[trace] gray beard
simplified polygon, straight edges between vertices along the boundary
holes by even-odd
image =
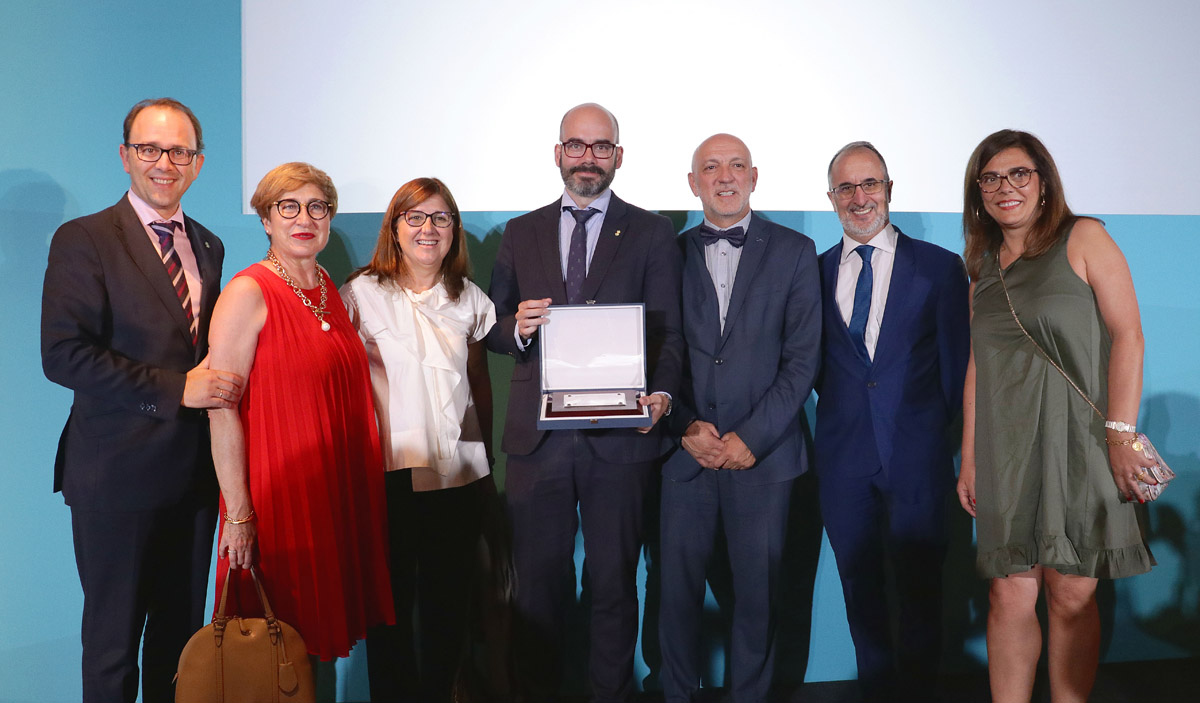
[[[852,237],[869,237],[881,231],[888,224],[888,213],[880,210],[876,207],[876,218],[869,224],[865,227],[861,228],[855,225],[849,219],[848,213],[844,218],[839,212],[839,219],[846,233]]]
[[[583,172],[596,173],[576,166],[573,170],[561,169],[564,185],[569,192],[582,198],[594,198],[611,186],[615,176],[615,169],[602,174],[598,180],[592,181],[582,181],[574,177],[575,172]]]

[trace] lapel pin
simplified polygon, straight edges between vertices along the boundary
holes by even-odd
[[[619,229],[615,231],[614,234],[615,237],[619,237],[621,234],[621,230]]]
[[[209,242],[205,241],[204,244],[206,249],[209,249],[210,247],[210,246]]]

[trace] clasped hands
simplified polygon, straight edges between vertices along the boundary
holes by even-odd
[[[754,466],[756,459],[753,453],[734,431],[721,436],[713,424],[700,420],[695,420],[687,428],[682,439],[682,446],[702,467],[712,469],[743,470]]]

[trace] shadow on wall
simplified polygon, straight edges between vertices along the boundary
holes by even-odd
[[[1165,393],[1147,397],[1142,415],[1144,427],[1167,463],[1177,474],[1168,491],[1146,511],[1144,524],[1148,541],[1160,566],[1149,574],[1136,577],[1136,600],[1121,605],[1131,610],[1139,627],[1149,636],[1183,650],[1190,656],[1200,655],[1200,439],[1194,429],[1200,425],[1200,397],[1178,393]]]
[[[47,174],[36,170],[21,169],[0,171],[0,271],[9,290],[27,295],[29,290],[39,290],[51,237],[59,225],[67,219],[67,195],[65,190]],[[4,315],[12,314],[14,309],[6,304]]]

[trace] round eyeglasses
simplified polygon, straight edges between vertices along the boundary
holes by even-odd
[[[427,213],[417,210],[409,210],[402,213],[401,214],[407,224],[413,227],[420,227],[425,223],[427,219],[431,219],[435,226],[444,228],[453,225],[454,221],[454,216],[451,212],[441,211],[431,213]]]
[[[140,144],[126,143],[125,146],[133,149],[140,160],[153,163],[158,162],[163,153],[167,154],[170,162],[179,166],[190,165],[199,151],[180,147],[175,147],[167,149],[151,144]]]
[[[1002,180],[1006,180],[1015,188],[1022,188],[1028,185],[1037,169],[1020,167],[1009,170],[1007,174],[1001,174],[993,172],[988,172],[981,175],[977,182],[982,192],[991,193],[999,190]]]
[[[332,206],[327,201],[313,199],[303,206],[299,201],[292,199],[285,199],[273,203],[280,215],[286,219],[294,219],[299,216],[302,207],[307,210],[309,217],[314,220],[321,220],[329,215]]]
[[[833,188],[828,192],[834,195],[840,200],[848,200],[852,198],[856,189],[860,187],[865,195],[876,195],[883,191],[888,182],[874,179],[870,179],[856,184],[845,183]]]
[[[607,159],[612,157],[618,147],[618,145],[607,142],[586,143],[578,140],[572,140],[565,142],[560,142],[564,152],[568,157],[575,158],[583,157],[587,150],[590,148],[594,157],[598,159]]]

